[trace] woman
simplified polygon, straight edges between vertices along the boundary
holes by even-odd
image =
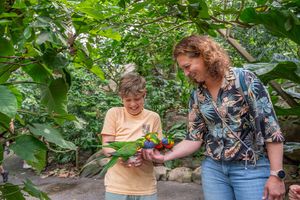
[[[188,128],[185,140],[176,145],[173,150],[163,155],[154,150],[143,151],[144,159],[162,162],[186,156],[196,151],[204,144],[206,157],[202,164],[202,185],[205,199],[210,200],[256,200],[261,199],[278,200],[283,198],[285,191],[283,179],[285,174],[282,169],[283,145],[284,140],[268,94],[260,80],[250,71],[232,68],[228,55],[217,43],[207,36],[192,35],[183,39],[175,46],[173,55],[179,66],[184,72],[186,76],[197,84],[197,88],[192,92],[189,103]]]

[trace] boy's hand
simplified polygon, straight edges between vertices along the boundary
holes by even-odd
[[[291,185],[289,189],[289,195],[288,195],[290,200],[299,200],[300,198],[300,185]]]
[[[123,161],[122,159],[121,163],[126,167],[138,167],[142,165],[143,164],[143,160],[141,151],[138,151],[135,155],[130,157],[127,161]]]

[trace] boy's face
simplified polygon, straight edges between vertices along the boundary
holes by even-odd
[[[134,95],[130,95],[122,97],[122,101],[125,108],[129,114],[133,115],[137,115],[142,112],[142,111],[144,107],[144,101],[145,93],[141,93],[143,94]]]

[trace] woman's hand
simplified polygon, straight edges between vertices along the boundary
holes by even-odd
[[[264,192],[264,194],[263,199],[274,200],[283,200],[285,192],[285,186],[284,181],[280,180],[279,178],[274,176],[270,176],[265,185]]]
[[[152,162],[159,163],[164,163],[164,155],[159,152],[159,150],[155,149],[143,149],[142,151],[142,155],[145,160],[154,161]]]

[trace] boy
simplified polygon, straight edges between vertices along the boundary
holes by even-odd
[[[127,73],[121,78],[119,86],[119,95],[121,98],[124,107],[115,107],[108,110],[105,119],[101,134],[103,144],[114,141],[134,141],[139,138],[144,136],[145,133],[154,132],[162,133],[160,118],[158,114],[144,108],[144,101],[146,94],[146,83],[144,78],[135,73]],[[138,153],[135,159],[130,159],[126,162],[120,160],[120,161],[108,170],[105,176],[105,187],[106,191],[105,196],[105,200],[157,200],[157,190],[153,164],[151,161],[146,161],[142,159],[141,153]],[[107,157],[115,150],[108,148],[104,148],[103,152]]]

